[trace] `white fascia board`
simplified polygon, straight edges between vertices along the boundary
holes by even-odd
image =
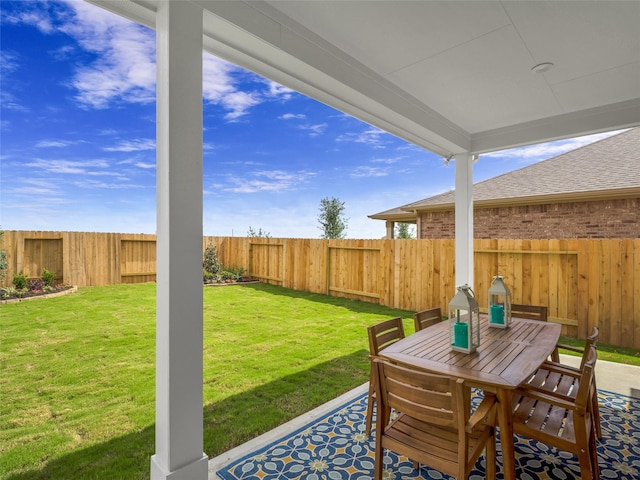
[[[155,29],[156,23],[156,2],[152,1],[138,0],[134,1],[126,0],[84,0],[88,3],[90,3],[135,22],[150,28]]]
[[[346,55],[313,33],[296,23],[291,27],[292,21],[263,2],[215,2],[199,1],[205,10],[204,27],[205,49],[215,55],[262,75],[391,133],[443,156],[466,150],[469,146],[469,135],[415,99],[409,98],[389,82]]]

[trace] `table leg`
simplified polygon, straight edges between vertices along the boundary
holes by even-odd
[[[502,449],[503,468],[504,480],[516,480],[515,457],[514,432],[511,414],[511,400],[512,392],[508,389],[499,389],[496,393],[498,404],[498,422],[500,430],[500,441]]]

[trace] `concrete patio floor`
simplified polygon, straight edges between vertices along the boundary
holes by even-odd
[[[270,431],[220,455],[209,460],[208,468],[209,472],[209,480],[219,480],[216,472],[224,466],[294,431],[363,393],[368,390],[368,384],[364,384],[356,388]],[[598,389],[640,398],[640,367],[627,365],[604,361],[598,361],[596,365],[596,376]],[[580,363],[580,357],[565,355],[560,355],[562,363],[578,367]]]

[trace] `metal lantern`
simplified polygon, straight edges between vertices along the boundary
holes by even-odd
[[[511,294],[509,289],[503,281],[503,277],[498,275],[494,277],[491,285],[488,291],[489,313],[489,326],[505,329],[509,327],[511,320]]]
[[[480,316],[479,307],[472,290],[467,284],[457,287],[457,292],[449,304],[449,320],[450,342],[452,350],[468,353],[474,352],[480,343]]]

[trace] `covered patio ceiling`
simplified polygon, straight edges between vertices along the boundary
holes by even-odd
[[[208,457],[202,450],[203,422],[202,407],[203,359],[202,288],[202,49],[300,92],[442,156],[456,159],[455,254],[456,284],[473,284],[473,229],[472,158],[478,153],[640,125],[640,2],[507,1],[332,1],[90,0],[99,6],[156,29],[156,126],[157,242],[156,344],[156,454],[150,459],[152,480],[186,480],[207,478]],[[503,466],[506,478],[515,479],[515,464],[506,457]],[[551,63],[553,68],[536,73],[536,65]]]
[[[636,1],[232,1],[197,0],[193,2],[204,10],[203,41],[206,51],[269,78],[445,157],[461,152],[479,153],[633,126],[640,124],[640,3]],[[113,1],[93,0],[98,5],[153,28],[158,0]],[[533,66],[552,62],[552,69],[536,74]]]

